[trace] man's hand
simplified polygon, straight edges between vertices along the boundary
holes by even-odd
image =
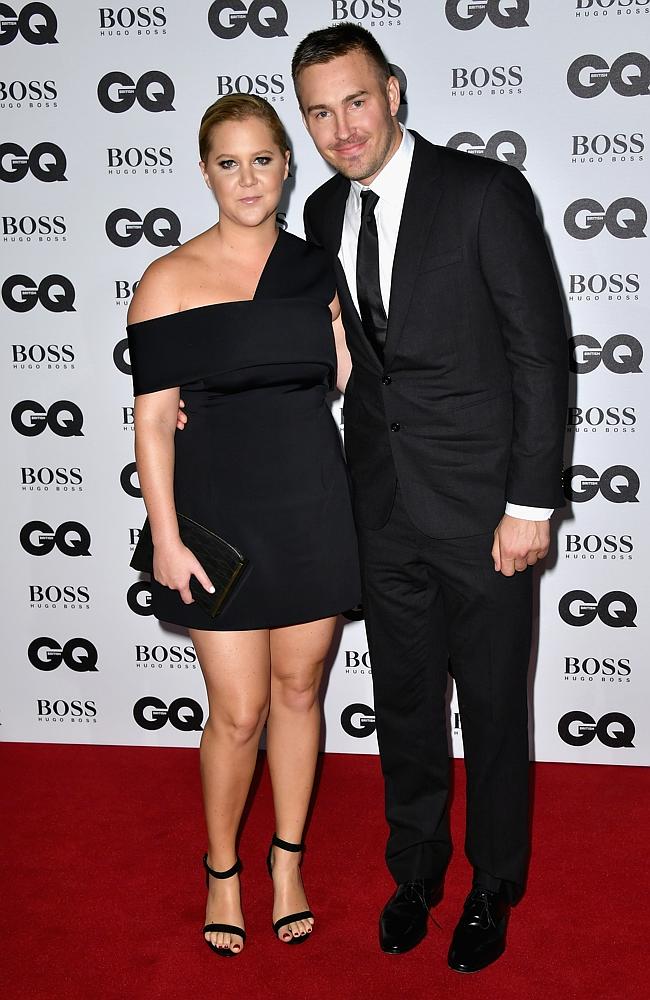
[[[179,408],[177,413],[177,417],[176,428],[182,431],[187,423],[188,417],[184,410],[185,405],[182,397],[179,401]]]
[[[520,572],[545,557],[548,552],[550,541],[550,526],[548,520],[537,521],[521,519],[505,514],[494,532],[494,543],[492,549],[492,555],[495,570],[506,576],[513,576],[516,571]]]

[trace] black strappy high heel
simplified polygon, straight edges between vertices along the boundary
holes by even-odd
[[[277,847],[283,850],[293,853],[304,851],[304,844],[295,844],[279,839],[274,832],[266,862],[269,875],[272,879],[273,868],[272,863],[272,853],[273,847]],[[285,926],[296,921],[303,920],[310,918],[314,919],[314,914],[309,910],[305,910],[287,915],[274,922],[272,926],[277,938],[279,929]],[[297,937],[292,936],[288,941],[282,941],[286,944],[300,944],[307,940],[311,933],[307,933]]]
[[[203,858],[203,864],[206,874],[206,887],[209,888],[209,880],[210,876],[219,879],[227,879],[236,875],[241,871],[242,867],[239,857],[233,866],[226,871],[220,872],[216,871],[209,866],[207,860],[208,856],[206,852]],[[222,923],[208,923],[203,928],[202,933],[213,932],[218,932],[236,934],[242,938],[242,947],[246,939],[246,933],[243,928],[233,925]],[[204,938],[212,951],[221,956],[226,957],[235,957],[242,951],[234,951],[230,948],[220,948]]]

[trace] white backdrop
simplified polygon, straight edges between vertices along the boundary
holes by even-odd
[[[200,114],[216,97],[235,89],[258,93],[275,103],[293,142],[295,182],[288,195],[287,226],[302,235],[302,203],[328,175],[301,124],[290,81],[291,54],[304,33],[349,17],[375,32],[407,90],[402,118],[431,140],[510,161],[524,171],[538,198],[568,309],[574,375],[567,424],[567,488],[574,502],[556,518],[557,544],[540,583],[531,744],[536,759],[650,764],[650,676],[645,668],[647,543],[642,536],[648,458],[643,341],[648,315],[647,177],[645,159],[650,62],[639,48],[650,27],[650,0],[223,0],[108,7],[68,0],[27,3],[0,4],[0,302],[6,419],[4,591],[6,665],[0,687],[0,735],[7,740],[195,746],[206,710],[201,674],[186,634],[159,625],[149,613],[147,585],[127,566],[144,510],[133,465],[132,402],[124,326],[132,286],[152,259],[212,224],[216,212],[198,173],[196,135]],[[334,656],[325,697],[327,750],[376,753],[371,675],[363,622],[347,622]],[[454,751],[463,754],[454,700],[449,715]]]

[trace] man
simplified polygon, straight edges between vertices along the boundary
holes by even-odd
[[[380,917],[380,946],[388,953],[406,952],[425,937],[429,907],[438,901],[450,851],[447,805],[449,770],[446,724],[448,663],[456,681],[462,722],[467,782],[467,852],[475,877],[448,954],[452,969],[477,972],[502,954],[510,905],[522,894],[528,855],[527,669],[531,634],[531,566],[549,551],[549,514],[562,503],[562,449],[567,387],[566,345],[558,290],[529,187],[515,167],[435,146],[398,125],[399,85],[372,34],[350,22],[310,33],[298,46],[291,68],[305,125],[319,152],[338,173],[308,198],[305,209],[306,237],[329,250],[336,262],[339,295],[353,367],[345,398],[345,438],[352,477],[362,565],[365,614],[373,673],[378,740],[386,788],[387,864],[398,886]]]

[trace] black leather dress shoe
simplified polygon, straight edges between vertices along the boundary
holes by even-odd
[[[388,954],[401,954],[407,952],[417,945],[426,935],[430,908],[441,899],[441,885],[432,879],[418,879],[400,884],[385,906],[381,914],[379,924],[379,936],[381,949]]]
[[[458,972],[470,973],[480,971],[500,957],[505,949],[505,938],[510,906],[505,895],[474,887],[467,898],[462,915],[454,933],[448,956],[449,967]]]

